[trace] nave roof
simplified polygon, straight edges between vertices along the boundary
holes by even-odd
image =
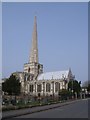
[[[40,74],[37,78],[37,80],[46,80],[57,79],[61,79],[68,78],[69,70],[64,70],[66,71],[62,71],[48,72]]]

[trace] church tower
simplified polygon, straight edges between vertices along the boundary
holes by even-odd
[[[31,48],[30,52],[29,61],[28,63],[24,64],[24,71],[25,73],[29,73],[33,74],[35,78],[41,73],[43,72],[43,65],[39,64],[38,55],[38,45],[37,32],[37,24],[36,15],[34,18],[34,26],[32,36],[32,41]]]

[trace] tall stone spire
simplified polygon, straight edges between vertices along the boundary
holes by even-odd
[[[36,15],[34,18],[34,26],[32,36],[32,44],[30,54],[29,63],[36,62],[34,63],[38,63],[38,46],[37,33],[37,26]]]
[[[34,18],[34,26],[32,36],[32,41],[30,54],[29,61],[28,63],[24,64],[24,73],[29,73],[34,75],[34,79],[36,79],[39,74],[43,73],[43,65],[39,63],[38,58],[38,46],[37,33],[37,26],[36,15]]]

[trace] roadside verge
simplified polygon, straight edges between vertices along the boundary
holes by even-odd
[[[80,99],[77,100],[69,101],[61,103],[53,104],[43,106],[39,106],[30,108],[28,108],[17,110],[8,111],[2,112],[2,119],[10,119],[11,118],[20,116],[29,114],[33,113],[47,110],[59,107],[66,105],[71,104],[75,102],[82,100]]]

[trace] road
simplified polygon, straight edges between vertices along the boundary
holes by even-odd
[[[35,113],[24,115],[16,117],[14,118],[88,118],[88,100],[84,99],[85,100],[77,101],[72,104],[67,105],[56,108],[43,111]]]

